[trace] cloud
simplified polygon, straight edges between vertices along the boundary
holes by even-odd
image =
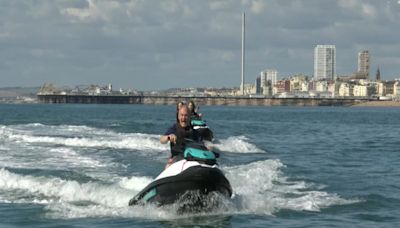
[[[255,0],[253,1],[252,1],[250,9],[251,9],[251,13],[252,12],[255,14],[259,14],[263,12],[264,12],[265,5],[264,1],[259,0]]]
[[[173,0],[166,1],[148,0],[98,0],[0,1],[0,69],[2,73],[0,77],[0,84],[5,86],[26,85],[40,85],[47,81],[53,81],[67,85],[73,85],[85,83],[95,84],[104,82],[113,83],[115,87],[135,87],[139,89],[154,89],[181,86],[237,86],[240,81],[241,17],[242,12],[246,12],[246,78],[252,83],[261,70],[268,68],[275,68],[284,75],[295,73],[311,74],[313,70],[312,52],[315,44],[335,44],[337,48],[337,64],[340,74],[352,73],[356,67],[357,52],[361,49],[370,49],[373,68],[384,63],[382,70],[387,78],[398,75],[397,57],[400,52],[397,39],[400,35],[398,27],[400,19],[398,0],[381,1],[367,0],[295,0],[291,1],[275,0],[264,1],[258,0],[195,1]]]
[[[225,61],[233,61],[237,57],[235,53],[231,51],[223,51],[222,53],[222,57],[221,59]]]
[[[377,10],[375,6],[365,1],[357,0],[340,0],[338,3],[339,6],[346,10],[349,10],[354,14],[362,16],[367,19],[370,19],[376,17]],[[381,8],[383,5],[382,3]]]
[[[62,9],[60,13],[65,14],[72,17],[75,17],[82,21],[93,20],[97,20],[95,19],[101,18],[101,14],[98,9],[93,0],[87,0],[88,6],[83,8],[79,8],[73,7],[75,8],[70,8]]]
[[[219,11],[229,9],[229,8],[231,5],[228,1],[222,0],[215,0],[217,1],[213,1],[209,2],[209,8],[214,11]]]
[[[362,4],[362,11],[365,16],[370,17],[375,17],[376,15],[376,11],[375,7],[369,4]]]
[[[340,7],[349,9],[356,8],[360,3],[360,1],[358,0],[339,0],[338,3],[338,4]]]

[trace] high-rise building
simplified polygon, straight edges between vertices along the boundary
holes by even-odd
[[[332,80],[335,78],[336,72],[336,49],[334,45],[317,45],[314,50],[314,78],[317,80],[323,79]]]
[[[364,50],[358,53],[358,73],[360,73],[364,74],[366,79],[370,78],[369,77],[370,65],[369,51],[368,50]]]
[[[274,69],[267,69],[263,71],[262,71],[260,75],[261,81],[261,85],[265,85],[267,81],[271,81],[270,82],[272,86],[276,84],[278,75],[278,71]]]
[[[261,94],[261,79],[262,78],[258,77],[257,76],[255,84],[256,86],[256,94]]]
[[[274,85],[276,84],[277,80],[278,71],[274,69],[267,69],[263,71],[262,71],[260,75],[260,77],[261,93],[264,95],[271,95],[271,92]]]

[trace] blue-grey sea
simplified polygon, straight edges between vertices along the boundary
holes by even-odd
[[[214,145],[221,153],[220,166],[232,184],[234,196],[221,207],[213,211],[196,214],[177,214],[173,207],[158,208],[153,205],[129,207],[128,201],[162,171],[169,155],[169,146],[159,144],[159,137],[175,121],[175,106],[123,105],[0,105],[0,227],[331,227],[400,227],[400,108],[378,107],[245,107],[203,106],[200,111],[213,131],[216,138]]]

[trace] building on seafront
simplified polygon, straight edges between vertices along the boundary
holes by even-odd
[[[112,85],[103,86],[91,85],[84,88],[78,86],[72,89],[60,89],[51,84],[44,84],[37,95],[62,95],[83,96],[86,100],[85,96],[115,96],[114,99],[121,103],[124,99],[120,96],[131,96],[136,98],[128,102],[137,102],[136,97],[152,97],[156,96],[165,97],[195,97],[199,98],[206,97],[221,97],[256,98],[328,98],[361,99],[384,97],[388,99],[400,100],[400,79],[397,79],[389,81],[381,79],[380,68],[378,68],[375,78],[369,80],[370,62],[370,53],[367,49],[358,53],[357,72],[350,75],[336,75],[336,49],[334,45],[317,45],[314,49],[314,75],[295,74],[288,76],[278,76],[278,70],[273,67],[269,67],[262,71],[257,76],[254,84],[246,84],[242,83],[240,87],[224,88],[176,88],[160,91],[143,92],[131,89],[127,90],[120,89],[114,92]],[[107,100],[100,100],[93,98],[98,102],[110,102]]]
[[[364,50],[358,53],[358,67],[357,71],[359,74],[363,74],[365,79],[368,79],[369,77],[370,66],[370,62],[369,51],[368,50]]]
[[[334,98],[346,98],[350,97],[359,98],[365,98],[390,97],[394,99],[400,99],[400,79],[389,81],[381,80],[380,69],[378,68],[375,78],[369,79],[371,65],[370,60],[370,54],[369,50],[363,50],[358,53],[357,71],[349,75],[336,75],[336,49],[335,45],[316,45],[314,49],[314,75],[310,76],[299,74],[283,77],[278,81],[277,74],[278,70],[264,70],[256,79],[255,88],[256,86],[255,95],[259,96],[282,97],[292,97],[311,98],[315,97]]]
[[[325,79],[330,80],[334,80],[334,79],[336,75],[336,50],[335,45],[317,45],[314,50],[314,79],[318,80]]]
[[[271,96],[273,93],[272,88],[273,90],[273,84],[274,86],[277,82],[278,76],[278,71],[275,69],[267,69],[261,72],[259,77],[257,77],[256,82],[256,90],[255,88],[256,94],[259,94],[267,96]]]

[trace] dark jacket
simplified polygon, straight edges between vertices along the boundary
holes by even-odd
[[[183,158],[183,154],[185,149],[185,144],[187,139],[198,141],[199,137],[198,138],[198,133],[194,130],[193,129],[191,125],[187,126],[186,128],[182,128],[178,123],[176,123],[168,129],[164,135],[175,134],[177,138],[175,143],[170,142],[171,156],[172,158],[178,156]]]

